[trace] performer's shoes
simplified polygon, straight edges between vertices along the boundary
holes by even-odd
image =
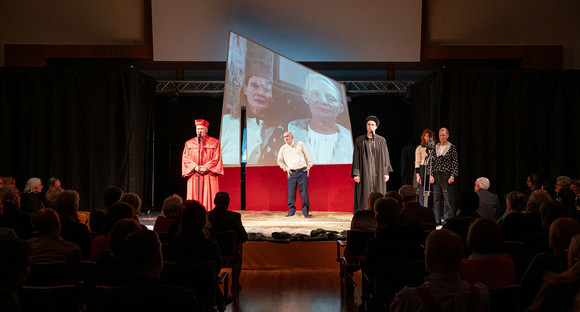
[[[305,218],[311,218],[311,215],[307,214],[309,215],[304,215]]]
[[[285,217],[291,217],[295,215],[293,214],[289,214],[285,215]]]

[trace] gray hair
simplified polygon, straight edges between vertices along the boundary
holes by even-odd
[[[399,190],[399,194],[404,202],[412,201],[417,199],[417,188],[412,185],[403,185]]]
[[[35,188],[42,184],[41,179],[34,177],[28,180],[25,187],[23,191],[23,193],[33,193]]]
[[[477,183],[480,187],[480,188],[485,190],[489,189],[490,185],[490,180],[484,177],[480,177],[474,182]]]
[[[561,183],[563,188],[569,187],[572,181],[570,177],[566,176],[560,176],[556,178],[556,181]]]

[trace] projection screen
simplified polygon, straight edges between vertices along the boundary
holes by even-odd
[[[290,131],[295,139],[305,143],[315,164],[351,164],[353,145],[344,85],[293,61],[234,32],[230,32],[229,37],[226,77],[220,136],[224,166],[239,166],[241,162],[251,166],[277,166],[277,157],[280,147],[285,143],[282,136],[285,131]],[[243,106],[245,110],[245,121],[242,112]]]

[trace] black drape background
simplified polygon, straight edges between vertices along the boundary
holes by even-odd
[[[484,176],[490,178],[492,191],[504,195],[513,190],[524,190],[526,177],[530,173],[539,173],[543,181],[552,180],[561,175],[580,177],[580,142],[578,138],[578,118],[580,114],[580,71],[553,71],[446,70],[436,73],[416,84],[410,89],[417,121],[416,130],[430,128],[436,131],[441,127],[447,127],[450,132],[449,141],[456,145],[459,155],[459,190],[473,189],[475,179]]]
[[[219,138],[223,94],[171,97],[154,95],[155,85],[152,79],[136,71],[114,69],[0,68],[0,176],[14,176],[21,191],[28,178],[35,176],[46,182],[50,176],[60,177],[65,188],[79,190],[82,210],[102,207],[102,193],[107,186],[116,185],[142,196],[144,207],[160,207],[164,198],[174,193],[185,196],[185,180],[181,178],[181,155],[184,142],[195,135],[194,119],[203,118],[210,122],[209,135]],[[410,97],[399,95],[350,95],[349,110],[354,138],[365,133],[364,118],[372,113],[382,121],[377,132],[386,138],[394,171],[388,185],[389,190],[397,190],[401,185],[401,152],[411,142],[416,144],[423,128],[437,129],[444,126],[450,129],[450,141],[457,146],[460,159],[459,190],[472,189],[474,180],[481,175],[491,179],[491,190],[503,195],[512,190],[522,190],[527,173],[538,172],[545,181],[560,175],[579,177],[580,147],[576,120],[580,113],[580,71],[555,71],[445,70],[434,74],[412,86]]]
[[[13,176],[21,192],[29,177],[40,177],[45,184],[50,176],[59,177],[65,189],[74,189],[79,192],[81,201],[80,210],[103,207],[103,190],[110,185],[118,186],[129,192],[134,192],[142,196],[144,206],[150,205],[152,161],[152,113],[155,85],[152,79],[140,73],[128,70],[100,69],[12,68],[0,68],[0,112],[1,116],[0,149],[0,176]]]

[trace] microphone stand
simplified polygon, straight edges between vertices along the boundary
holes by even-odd
[[[429,147],[428,149],[427,155],[425,159],[425,168],[422,181],[423,183],[423,193],[422,195],[424,199],[423,202],[425,206],[425,207],[429,207],[429,202],[428,202],[430,194],[431,194],[431,184],[428,177],[428,172],[432,172],[432,151],[434,150],[429,151]]]
[[[201,174],[199,171],[199,164],[203,163],[202,162],[201,156],[202,158],[202,150],[201,137],[199,133],[198,134],[198,169],[197,176],[198,180],[197,187],[197,200],[201,202],[200,194],[201,190],[201,183],[200,178],[201,180]]]

